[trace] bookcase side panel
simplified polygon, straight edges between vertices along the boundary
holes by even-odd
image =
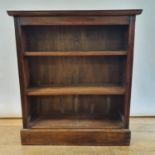
[[[126,89],[125,100],[125,106],[124,110],[125,120],[125,128],[129,128],[129,124],[130,108],[131,92],[132,79],[132,75],[133,61],[134,46],[134,42],[135,26],[135,21],[136,17],[135,16],[131,16],[130,18],[130,22],[128,32],[128,46],[127,63],[126,67],[125,84]]]
[[[27,69],[25,68],[26,64],[26,62],[24,62],[23,51],[23,42],[22,33],[20,25],[20,17],[14,17],[15,32],[16,38],[17,57],[18,61],[18,70],[19,74],[20,90],[21,100],[22,112],[23,128],[27,128],[28,126],[28,99],[25,92],[26,88],[28,84],[27,81],[27,77],[26,72],[27,74]]]

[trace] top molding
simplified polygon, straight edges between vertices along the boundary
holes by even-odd
[[[24,17],[43,16],[126,16],[137,15],[142,13],[142,9],[133,9],[131,10],[60,10],[62,11],[58,10],[52,11],[48,10],[44,11],[39,10],[33,11],[35,10],[31,11],[22,11],[18,10],[18,11],[13,10],[7,11],[8,15],[13,16],[18,16],[16,17],[20,16]]]

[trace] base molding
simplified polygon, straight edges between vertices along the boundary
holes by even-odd
[[[98,145],[103,146],[101,145],[112,146],[110,145],[117,146],[126,146],[130,144],[130,140],[131,134],[130,130],[126,129],[22,129],[21,132],[21,141],[23,145]]]

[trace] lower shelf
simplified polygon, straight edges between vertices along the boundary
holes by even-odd
[[[47,117],[49,118],[42,117],[35,119],[34,120],[30,122],[30,128],[37,129],[41,128],[39,129],[59,128],[63,128],[68,129],[72,128],[79,129],[84,129],[82,128],[89,129],[98,128],[98,129],[102,128],[107,129],[119,129],[123,128],[123,124],[122,121],[117,119],[117,120],[106,118],[102,116],[98,115],[94,116],[82,116],[84,115],[78,116],[75,115],[71,116],[67,116],[61,115],[63,116],[59,116]]]
[[[23,145],[109,145],[118,146],[129,145],[130,143],[130,137],[131,135],[130,130],[126,129],[22,129],[21,132],[21,141]]]

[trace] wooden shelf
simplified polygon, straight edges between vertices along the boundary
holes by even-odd
[[[35,119],[30,122],[30,127],[34,129],[37,128],[37,129],[54,128],[61,128],[66,129],[64,128],[73,129],[73,128],[80,129],[85,128],[90,129],[95,128],[114,129],[118,129],[123,128],[123,124],[121,120],[110,119],[105,117],[101,116],[98,115],[97,117],[86,115],[85,116],[81,115],[74,115],[66,116],[62,115],[56,116],[54,114],[53,118],[52,116],[48,117],[42,117]]]
[[[25,53],[24,51],[24,56],[122,56],[120,55],[124,56],[127,55],[127,51],[47,51],[49,52],[43,51],[38,51],[40,52],[34,51],[26,51]]]
[[[95,87],[90,86],[84,87],[80,86],[76,87],[69,87],[65,86],[67,87],[47,87],[31,88],[27,89],[27,95],[30,96],[39,96],[46,95],[44,96],[49,95],[79,95],[77,94],[84,95],[102,95],[100,94],[105,95],[103,94],[109,95],[107,94],[120,95],[125,94],[125,88],[123,87],[112,87],[114,86],[106,87],[108,86],[104,87],[97,87],[93,86]]]

